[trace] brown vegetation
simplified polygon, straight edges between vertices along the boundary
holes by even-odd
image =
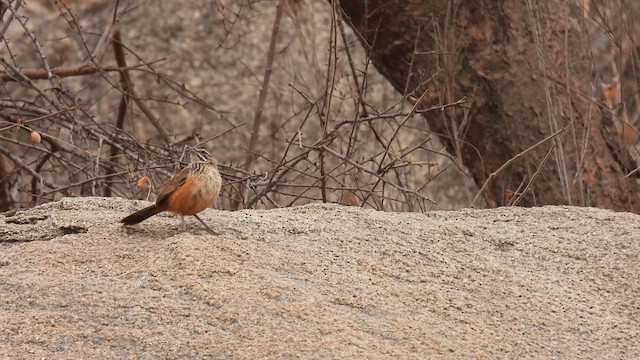
[[[98,195],[146,198],[150,192],[135,185],[145,175],[155,187],[179,167],[185,145],[204,145],[220,159],[225,184],[220,207],[229,209],[286,206],[314,201],[335,202],[387,210],[417,211],[467,206],[500,205],[566,203],[636,210],[634,164],[625,144],[633,145],[636,116],[629,75],[637,62],[631,54],[635,30],[613,16],[624,8],[587,1],[584,12],[573,3],[558,1],[553,17],[548,14],[553,5],[453,6],[456,12],[446,13],[450,1],[410,2],[395,10],[393,2],[367,2],[343,1],[341,5],[309,1],[248,4],[237,2],[199,0],[183,4],[153,2],[131,3],[95,1],[35,2],[10,1],[2,13],[5,56],[0,63],[0,142],[18,180],[18,207],[30,206],[66,195]],[[606,24],[604,18],[623,25],[611,28],[615,37],[598,66],[598,78],[591,78],[585,28],[593,39]],[[622,99],[608,102],[600,84],[613,86],[617,75]],[[383,72],[399,92],[393,93],[370,63]],[[482,189],[472,203],[471,176]],[[344,9],[356,33],[344,26]],[[430,134],[435,133],[446,146],[448,154]],[[41,144],[30,140],[33,133],[41,135]],[[394,14],[395,24],[384,19],[387,14]],[[358,36],[364,43],[364,52],[357,43]],[[602,75],[612,67],[616,73]]]
[[[640,190],[637,179],[628,177],[637,168],[625,144],[630,144],[637,133],[627,119],[615,120],[622,142],[610,135],[608,112],[595,102],[597,79],[592,77],[592,61],[587,43],[587,35],[583,12],[574,1],[561,0],[548,2],[488,3],[476,1],[455,3],[449,0],[392,2],[392,1],[341,1],[349,21],[358,33],[373,62],[398,90],[407,96],[426,96],[420,107],[430,107],[462,99],[466,100],[464,106],[445,108],[440,114],[426,113],[430,125],[450,151],[467,166],[478,184],[482,185],[483,195],[490,207],[518,203],[525,205],[573,204],[640,212],[640,203],[636,195]]]

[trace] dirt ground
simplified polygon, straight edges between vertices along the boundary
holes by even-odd
[[[587,358],[640,358],[640,217],[632,214],[574,207],[512,208],[425,213],[387,213],[328,204],[320,204],[266,211],[205,211],[201,217],[221,234],[209,235],[194,218],[187,219],[188,232],[181,232],[179,217],[162,214],[125,230],[116,221],[145,203],[112,198],[65,198],[0,220],[0,358],[119,358],[142,359],[200,358]]]

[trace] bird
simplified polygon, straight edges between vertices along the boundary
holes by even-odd
[[[186,228],[184,217],[189,215],[193,216],[202,223],[209,233],[217,235],[197,214],[209,207],[218,199],[222,184],[222,180],[217,167],[218,161],[204,149],[191,149],[192,154],[190,163],[172,176],[166,184],[161,187],[155,204],[140,210],[120,220],[123,225],[135,225],[161,212],[166,211],[181,215],[183,231]]]

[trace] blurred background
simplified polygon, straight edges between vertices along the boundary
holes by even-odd
[[[372,66],[352,29],[344,23],[337,7],[323,0],[255,1],[194,0],[185,2],[154,0],[141,1],[71,0],[0,1],[0,77],[0,210],[9,212],[68,196],[110,196],[154,200],[155,189],[183,164],[184,146],[204,146],[218,159],[224,180],[223,194],[216,208],[229,209],[282,207],[321,201],[393,211],[418,211],[455,209],[470,206],[479,189],[460,162],[446,152],[422,116],[414,110],[415,100],[396,92]],[[591,41],[595,77],[602,87],[593,100],[605,105],[620,122],[630,145],[637,143],[639,62],[637,43],[640,27],[636,17],[640,3],[631,1],[583,1],[578,1]]]

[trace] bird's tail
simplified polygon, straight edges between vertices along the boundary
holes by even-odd
[[[150,206],[136,212],[120,220],[124,225],[134,225],[139,223],[154,215],[156,215],[163,210],[155,204]]]

